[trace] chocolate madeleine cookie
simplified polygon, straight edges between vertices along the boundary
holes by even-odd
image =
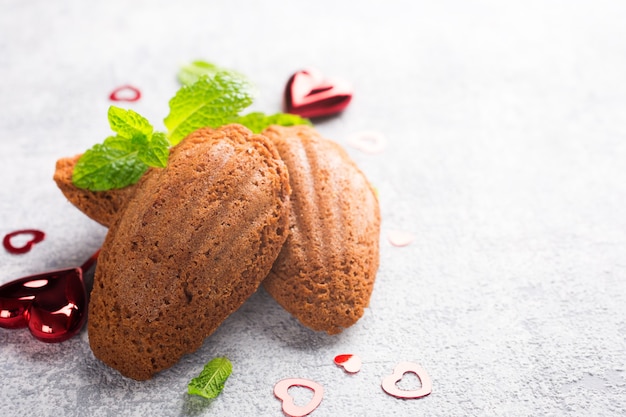
[[[230,125],[216,130],[202,129],[191,134],[172,150],[167,168],[150,170],[129,201],[122,215],[117,216],[107,235],[99,257],[89,309],[88,331],[90,344],[95,356],[124,375],[139,380],[148,379],[155,373],[176,363],[182,355],[196,350],[211,333],[256,290],[269,271],[287,236],[290,189],[287,170],[271,142],[263,136],[253,135],[242,126]]]
[[[126,204],[134,194],[136,189],[143,182],[143,178],[137,183],[124,188],[105,191],[92,191],[76,187],[72,181],[72,175],[74,167],[81,155],[63,158],[59,159],[56,164],[56,169],[53,178],[58,187],[69,201],[80,210],[89,217],[106,227],[112,225],[115,218],[123,209]]]
[[[289,234],[283,248],[263,284],[272,297],[303,324],[311,329],[336,334],[355,323],[363,314],[369,303],[379,262],[380,211],[376,194],[364,175],[339,145],[320,136],[314,129],[307,126],[284,127],[272,126],[262,133],[272,139],[288,169],[292,189]]]

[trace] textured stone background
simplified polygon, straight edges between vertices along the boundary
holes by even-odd
[[[161,128],[168,101],[179,87],[174,76],[180,65],[195,59],[209,60],[249,75],[260,91],[254,110],[279,112],[284,84],[293,72],[309,65],[352,82],[357,93],[347,112],[316,125],[322,133],[344,145],[352,133],[375,129],[389,140],[385,152],[371,156],[349,147],[349,152],[379,190],[382,210],[381,264],[370,308],[360,323],[333,338],[303,328],[260,290],[193,354],[149,382],[131,382],[99,363],[90,352],[85,333],[57,346],[35,342],[27,332],[0,329],[0,414],[31,416],[136,416],[283,415],[271,389],[279,379],[304,376],[323,384],[327,393],[313,416],[474,416],[621,416],[626,414],[626,29],[626,3],[619,1],[328,1],[304,2],[284,1],[19,1],[0,2],[0,235],[25,227],[47,231],[47,239],[26,255],[16,256],[0,250],[0,283],[47,269],[81,264],[101,243],[106,232],[67,203],[51,179],[56,158],[81,152],[110,134],[106,118],[109,92],[127,82],[141,88],[143,99],[129,105]],[[421,400],[398,400],[383,393],[379,383],[399,361],[416,361],[430,372],[434,393]],[[186,384],[208,360],[221,354],[231,358],[235,370],[221,396],[210,403],[186,396]],[[357,353],[364,361],[361,373],[349,376],[331,362],[339,353]],[[417,237],[409,247],[390,246],[386,232],[396,229],[412,232]],[[418,386],[408,375],[404,386]],[[302,402],[306,393],[294,390]]]

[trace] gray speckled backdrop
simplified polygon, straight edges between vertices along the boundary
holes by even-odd
[[[106,232],[67,203],[51,179],[56,158],[81,152],[108,135],[108,94],[117,86],[129,83],[141,88],[143,99],[129,105],[161,128],[169,99],[178,88],[175,74],[181,64],[204,58],[248,74],[260,91],[254,110],[280,111],[283,86],[292,72],[310,65],[354,83],[356,94],[347,112],[318,124],[320,132],[346,146],[350,134],[365,130],[381,131],[389,142],[384,152],[374,155],[347,149],[379,190],[383,219],[380,269],[370,307],[360,322],[337,337],[316,334],[301,327],[261,289],[199,349],[149,382],[128,381],[93,358],[85,333],[57,346],[35,342],[26,331],[0,330],[0,416],[281,416],[281,405],[271,392],[278,379],[301,376],[322,383],[327,393],[313,416],[466,416],[621,416],[626,414],[626,86],[626,4],[622,1],[342,1],[100,1],[1,1],[0,10],[0,235],[22,228],[42,228],[48,236],[28,254],[16,256],[0,250],[0,283],[51,268],[80,265],[101,243]],[[421,400],[398,400],[383,393],[379,383],[399,361],[418,361],[433,377],[433,394]],[[186,395],[186,384],[211,357],[228,355],[235,368],[221,396],[209,403]],[[350,376],[333,364],[334,355],[356,353],[364,360],[361,372]],[[413,232],[413,244],[398,249],[387,242],[386,232],[396,229]],[[406,386],[418,385],[407,376]]]

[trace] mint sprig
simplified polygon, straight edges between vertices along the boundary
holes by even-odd
[[[215,75],[220,69],[217,65],[205,61],[197,60],[180,68],[180,69],[177,75],[178,81],[183,85],[192,85],[197,81],[203,76],[207,76],[211,77]]]
[[[310,121],[294,114],[278,113],[271,115],[267,115],[261,112],[253,112],[246,115],[237,117],[231,120],[232,123],[238,123],[244,125],[254,133],[261,133],[266,128],[271,125],[289,126],[302,125],[313,125]]]
[[[236,76],[224,71],[217,71],[213,77],[203,76],[192,85],[182,87],[170,101],[170,112],[164,121],[170,142],[175,145],[190,133],[202,127],[211,127],[216,128],[226,123],[253,102],[253,97],[247,82]]]
[[[232,372],[232,363],[225,357],[218,357],[207,363],[199,375],[191,380],[188,384],[188,394],[193,395],[198,395],[205,398],[210,399],[216,398],[222,391],[228,378]]]
[[[190,133],[202,127],[210,127],[217,128],[228,123],[239,123],[247,127],[255,133],[260,133],[268,126],[274,124],[285,126],[301,124],[312,124],[308,120],[296,115],[278,113],[270,116],[256,111],[241,117],[240,112],[252,104],[255,89],[245,76],[235,71],[228,70],[204,61],[195,61],[179,70],[178,77],[183,86],[169,102],[170,112],[164,120],[167,133],[155,132],[148,120],[132,110],[126,110],[113,106],[109,107],[108,116],[109,124],[115,135],[107,138],[103,143],[95,145],[84,153],[75,165],[72,180],[77,187],[97,191],[104,191],[128,186],[137,182],[149,167],[166,167],[168,159],[170,147],[177,144]]]
[[[252,90],[253,86],[245,75],[235,71],[221,67],[215,64],[200,60],[196,60],[189,64],[181,67],[177,75],[178,81],[183,85],[191,85],[198,81],[201,77],[206,76],[211,78],[218,72],[228,72],[233,77],[238,78],[243,82],[247,84],[249,89]]]
[[[124,187],[136,183],[150,166],[166,167],[169,150],[169,143],[162,132],[153,133],[153,127],[145,118],[133,111],[111,106],[108,112],[108,119],[111,128],[117,135],[108,137],[102,144],[97,144],[85,152],[77,162],[74,168],[72,180],[77,187],[84,188],[94,191],[102,191]]]

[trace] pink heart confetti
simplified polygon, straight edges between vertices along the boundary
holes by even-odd
[[[381,133],[373,131],[363,131],[350,135],[347,140],[347,144],[352,147],[366,153],[374,154],[382,152],[386,147],[387,142],[385,137]]]
[[[343,368],[346,372],[351,373],[356,373],[360,371],[362,365],[362,361],[358,356],[350,354],[344,354],[338,355],[334,358],[334,363],[339,366]]]
[[[382,389],[388,394],[395,397],[405,399],[414,399],[421,398],[428,395],[432,392],[432,382],[427,372],[418,364],[410,362],[400,362],[395,368],[392,374],[386,377],[382,381]],[[404,390],[399,388],[397,384],[407,372],[414,373],[420,381],[421,387],[414,390]]]
[[[292,417],[302,417],[308,415],[318,407],[322,400],[324,391],[321,385],[311,380],[299,378],[290,378],[279,381],[274,388],[274,394],[278,399],[282,401],[282,409],[285,414]],[[313,391],[313,396],[309,403],[303,406],[299,406],[295,404],[294,399],[288,392],[288,389],[295,386],[303,387]]]
[[[415,236],[411,233],[406,231],[395,230],[387,231],[387,237],[390,243],[394,246],[399,247],[406,246],[413,242]]]

